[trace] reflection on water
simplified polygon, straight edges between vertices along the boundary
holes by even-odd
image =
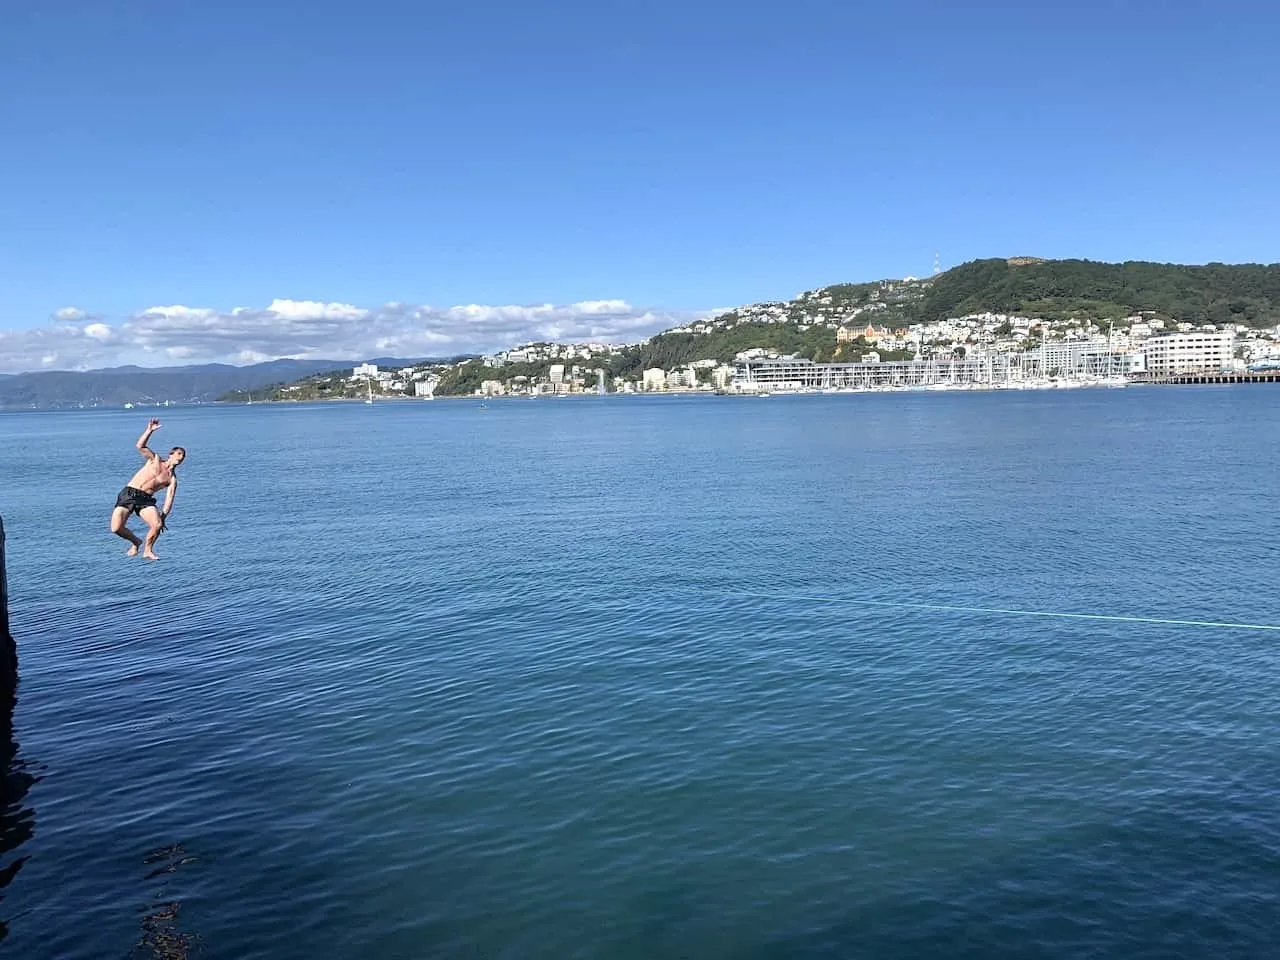
[[[0,890],[6,889],[19,872],[27,858],[13,855],[32,836],[34,829],[34,812],[25,802],[31,786],[39,779],[27,762],[19,757],[19,749],[14,732],[14,712],[16,704],[17,665],[13,639],[8,635],[7,622],[0,620]],[[0,915],[0,943],[8,936],[8,918]],[[0,528],[0,559],[3,551],[3,532]]]
[[[5,533],[3,523],[0,519],[0,891],[7,889],[27,861],[27,856],[12,856],[34,833],[34,812],[25,802],[31,787],[38,779],[27,762],[20,758],[14,727],[18,673],[16,645],[10,631],[8,615],[8,589],[5,559]],[[0,914],[0,942],[4,941],[9,934],[8,918]]]
[[[7,605],[8,597],[4,524],[0,518],[0,905],[5,892],[30,857],[17,852],[34,834],[35,814],[26,799],[32,786],[40,780],[37,765],[21,757],[14,724],[18,682],[18,661],[16,644],[10,630]],[[172,844],[150,852],[142,859],[146,870],[143,881],[147,885],[158,883],[141,918],[142,935],[134,947],[134,956],[151,960],[188,960],[199,943],[199,936],[180,931],[178,921],[181,904],[169,889],[169,883],[179,868],[198,859],[186,852],[180,844]],[[0,913],[0,944],[8,938],[10,918]]]
[[[154,850],[144,858],[144,864],[150,866],[145,879],[165,878],[155,902],[148,907],[142,918],[142,936],[135,945],[134,956],[142,960],[186,960],[193,955],[192,950],[200,945],[198,935],[183,933],[179,928],[178,922],[181,906],[180,901],[166,897],[168,879],[181,867],[199,858],[186,853],[180,843]]]

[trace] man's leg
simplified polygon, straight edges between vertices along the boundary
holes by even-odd
[[[130,542],[131,546],[126,553],[130,556],[135,556],[143,542],[126,526],[130,513],[127,508],[116,506],[112,512],[110,528],[111,532]]]
[[[143,556],[148,559],[159,559],[153,550],[154,543],[161,531],[161,523],[158,510],[155,506],[148,506],[139,511],[139,516],[148,526],[148,531],[143,542]]]

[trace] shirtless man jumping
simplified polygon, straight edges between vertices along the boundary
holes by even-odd
[[[126,554],[136,556],[140,546],[146,559],[159,559],[153,550],[155,541],[164,528],[166,519],[172,508],[177,486],[176,467],[185,459],[185,449],[173,446],[167,459],[163,459],[147,447],[147,442],[153,432],[161,426],[159,420],[152,418],[135,445],[147,461],[133,476],[119,494],[112,512],[110,530],[132,544]],[[144,542],[127,527],[128,518],[136,512],[149,527]],[[168,487],[163,508],[157,511],[155,492]]]

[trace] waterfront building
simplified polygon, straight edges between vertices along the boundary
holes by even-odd
[[[1114,376],[1128,371],[1132,362],[1124,358],[1124,352],[1104,338],[1085,340],[1050,341],[1026,353],[1026,359],[1037,366],[1040,374],[1066,377],[1097,376]]]
[[[937,388],[979,386],[999,386],[1026,380],[1035,375],[1021,355],[1000,354],[962,359],[940,359],[870,363],[818,363],[804,358],[746,358],[735,362],[731,388],[737,391],[793,391]]]
[[[1211,332],[1197,331],[1150,338],[1143,343],[1143,351],[1147,374],[1153,377],[1171,376],[1185,373],[1208,372],[1218,372],[1232,367],[1235,342],[1235,332]]]

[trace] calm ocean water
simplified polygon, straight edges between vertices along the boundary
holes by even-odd
[[[114,496],[139,461],[132,445],[151,411],[0,414],[3,514],[21,672],[1,864],[25,858],[0,901],[9,932],[0,953],[22,958],[180,956],[182,937],[213,958],[375,958],[1275,957],[1280,926],[1280,631],[867,605],[866,601],[1280,625],[1280,389],[1258,386],[1029,393],[747,398],[603,398],[166,409],[154,445],[188,447],[177,505],[157,563],[128,558],[106,526]]]

